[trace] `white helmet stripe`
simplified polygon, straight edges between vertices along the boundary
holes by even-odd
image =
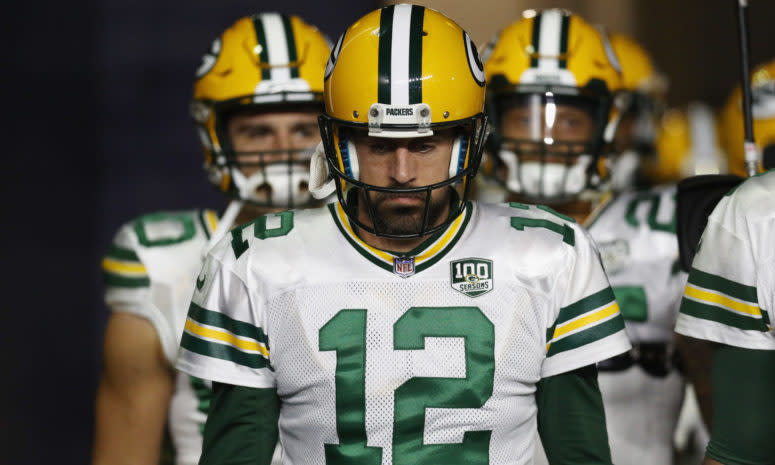
[[[562,12],[559,10],[546,10],[541,13],[534,23],[535,25],[540,18],[540,32],[537,52],[541,57],[538,61],[538,68],[543,71],[551,71],[559,69],[559,56],[561,52],[562,20]]]
[[[396,105],[409,105],[409,58],[410,30],[412,9],[412,5],[406,4],[395,5],[393,16],[391,50],[391,104]]]
[[[291,79],[290,67],[282,65],[288,65],[289,61],[289,54],[285,28],[282,18],[280,14],[274,13],[262,14],[261,19],[264,30],[268,55],[269,64],[273,66],[271,69],[271,80],[276,81],[287,81]]]

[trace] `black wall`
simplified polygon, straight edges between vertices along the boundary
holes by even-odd
[[[213,39],[236,19],[261,10],[299,14],[335,40],[347,25],[376,6],[376,2],[352,0],[295,0],[254,2],[234,0],[172,2],[153,0],[81,0],[77,2],[15,2],[13,11],[2,16],[2,134],[4,159],[0,171],[2,191],[0,314],[3,322],[0,337],[0,464],[33,463],[82,464],[89,463],[93,424],[93,402],[99,369],[102,334],[108,314],[103,302],[99,262],[119,224],[143,213],[166,209],[222,206],[223,198],[205,182],[200,145],[187,112],[194,72]]]

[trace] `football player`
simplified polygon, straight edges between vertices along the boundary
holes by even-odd
[[[463,29],[437,10],[402,3],[371,12],[351,25],[336,44],[327,67],[324,89],[325,112],[320,121],[323,146],[313,157],[311,188],[320,196],[335,190],[339,201],[325,208],[269,215],[234,231],[212,250],[199,277],[182,339],[178,368],[196,377],[214,380],[214,395],[205,430],[202,464],[268,463],[278,433],[288,463],[323,464],[526,464],[531,462],[537,430],[557,463],[611,464],[594,364],[630,348],[615,300],[590,239],[573,220],[547,209],[517,203],[498,206],[469,202],[469,190],[480,163],[488,123],[484,114],[485,74],[475,46]]]
[[[612,146],[612,155],[609,164],[611,188],[617,192],[632,190],[647,183],[643,177],[641,171],[643,165],[655,157],[655,142],[658,125],[666,104],[667,78],[657,70],[647,51],[633,39],[623,34],[614,32],[606,34],[613,54],[612,60],[618,62],[622,76],[622,90],[616,103],[623,107],[623,113],[615,134]]]
[[[712,400],[700,396],[701,407],[711,417],[711,440],[707,446],[705,464],[775,464],[775,452],[769,432],[775,425],[773,416],[762,406],[769,402],[775,386],[775,336],[772,331],[775,305],[775,244],[770,237],[775,225],[775,171],[771,170],[746,181],[722,198],[709,218],[690,272],[675,331],[687,337],[695,347],[703,342],[712,345],[710,366],[699,367],[688,372],[711,372],[709,377],[697,377],[698,393],[704,382],[710,382]],[[775,140],[775,60],[757,68],[752,75],[753,114],[755,135],[760,153],[767,153]],[[727,143],[736,140],[740,147],[728,146],[730,171],[742,174],[744,170],[741,92],[738,87],[731,95],[722,118],[733,129],[725,133]]]
[[[601,157],[612,143],[624,105],[614,103],[615,98],[629,97],[623,83],[620,60],[601,33],[578,16],[563,10],[527,11],[520,20],[502,29],[485,65],[494,128],[493,149],[503,163],[496,172],[510,193],[510,200],[547,204],[585,224],[600,249],[602,260],[625,319],[627,332],[634,344],[633,350],[598,364],[600,388],[604,400],[613,461],[617,463],[672,463],[672,434],[683,394],[683,381],[672,365],[672,330],[683,284],[677,265],[678,253],[675,229],[674,189],[665,188],[625,192],[613,199],[602,188]],[[643,81],[630,76],[630,82]]]
[[[200,282],[195,280],[207,248],[232,228],[270,211],[309,205],[312,199],[307,189],[309,157],[320,140],[316,120],[322,109],[323,74],[329,50],[328,42],[320,32],[297,17],[265,13],[239,19],[216,39],[197,71],[191,113],[196,122],[205,152],[205,167],[211,183],[233,199],[222,218],[212,211],[200,210],[155,213],[143,216],[120,228],[103,262],[107,303],[112,311],[105,334],[104,367],[98,388],[94,464],[119,463],[146,464],[158,462],[165,424],[170,434],[178,464],[197,464],[201,452],[202,432],[211,397],[210,382],[173,371],[173,367],[191,295]]]

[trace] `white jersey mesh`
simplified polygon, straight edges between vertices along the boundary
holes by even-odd
[[[424,441],[428,444],[460,443],[464,433],[475,425],[476,429],[494,429],[490,449],[490,463],[522,463],[533,448],[531,430],[535,428],[534,384],[540,379],[540,369],[544,354],[544,322],[539,309],[547,303],[536,304],[522,288],[505,289],[500,293],[492,292],[473,300],[449,292],[449,279],[447,274],[439,279],[419,279],[415,281],[350,283],[328,283],[324,286],[297,289],[271,300],[268,310],[267,330],[282,337],[269,338],[278,391],[283,403],[280,422],[283,443],[288,443],[287,432],[307,440],[287,449],[286,464],[320,463],[319,443],[337,444],[333,374],[336,370],[336,352],[319,352],[317,328],[321,327],[341,309],[367,309],[366,350],[366,424],[370,445],[383,447],[383,463],[391,463],[392,429],[380,425],[393,425],[394,390],[412,377],[466,378],[464,342],[462,338],[426,338],[424,350],[393,350],[393,324],[411,307],[440,307],[476,304],[495,325],[495,391],[483,408],[457,409],[430,408],[426,411]]]

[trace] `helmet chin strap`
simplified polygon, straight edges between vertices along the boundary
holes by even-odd
[[[335,193],[335,181],[330,176],[323,142],[320,142],[312,155],[310,162],[310,170],[309,191],[315,199],[321,200],[326,198]]]
[[[237,216],[240,212],[244,204],[242,200],[235,199],[230,202],[223,214],[219,220],[217,225],[205,247],[202,250],[201,254],[203,258],[206,257],[207,253],[231,230]]]

